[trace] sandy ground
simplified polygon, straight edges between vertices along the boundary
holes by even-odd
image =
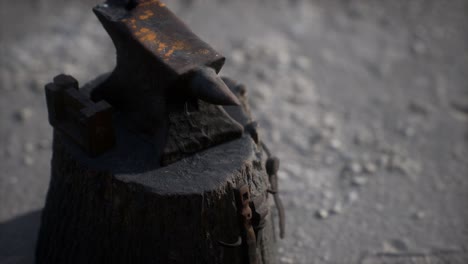
[[[264,139],[281,159],[280,185],[282,198],[287,210],[287,237],[279,243],[279,263],[416,263],[468,263],[468,90],[468,1],[403,1],[249,0],[183,0],[168,4],[194,31],[229,58],[221,73],[246,83],[255,115],[261,126]],[[0,1],[0,263],[31,263],[39,211],[43,207],[49,179],[51,130],[47,121],[43,85],[60,72],[71,74],[83,83],[104,72],[111,70],[114,63],[114,49],[107,35],[89,9],[98,1],[72,1],[18,0]]]

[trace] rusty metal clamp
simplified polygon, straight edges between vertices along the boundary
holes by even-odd
[[[244,246],[247,250],[248,262],[250,264],[254,264],[258,263],[257,250],[257,241],[256,236],[252,222],[253,213],[250,205],[251,201],[251,197],[249,187],[246,183],[237,189],[237,194],[238,206],[242,224],[243,226],[243,230]]]
[[[217,241],[221,246],[228,247],[238,247],[242,246],[245,248],[246,256],[246,263],[251,264],[255,264],[259,263],[257,253],[257,233],[255,229],[254,222],[254,215],[255,213],[252,207],[253,203],[250,193],[249,187],[246,183],[239,188],[235,189],[237,208],[240,219],[242,230],[241,236],[239,236],[236,242],[232,243],[228,243],[221,241]]]
[[[250,208],[251,214],[250,219],[250,223],[253,228],[255,234],[255,238],[258,243],[261,233],[266,224],[266,218],[269,213],[269,209],[266,202],[265,196],[259,196],[254,198],[250,197],[248,204]],[[236,190],[237,195],[236,199],[238,202],[238,211],[242,219],[241,220],[245,232],[244,217],[241,213],[246,211],[243,201],[242,203],[243,196],[242,198],[240,194],[248,191],[248,185],[244,185]],[[218,240],[218,242],[221,246],[231,248],[238,247],[242,246],[242,236],[238,236],[237,240],[233,243],[230,243]]]

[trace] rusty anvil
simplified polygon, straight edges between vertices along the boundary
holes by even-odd
[[[105,3],[96,6],[93,10],[111,38],[116,48],[117,56],[117,64],[112,73],[91,92],[91,100],[96,101],[105,100],[129,120],[136,131],[153,138],[167,138],[170,133],[168,116],[172,113],[186,112],[191,109],[198,110],[201,101],[214,105],[240,105],[239,100],[217,74],[223,66],[225,58],[197,36],[161,2],[156,0],[109,0]],[[234,128],[237,132],[225,137],[224,141],[231,140],[234,134],[239,138],[243,128],[237,123]],[[223,136],[216,135],[211,138],[223,138]],[[165,141],[159,141],[158,145],[164,145]],[[203,141],[199,139],[192,139],[198,143]],[[198,150],[208,147],[200,146]],[[216,142],[210,145],[221,143]]]
[[[114,105],[125,105],[126,96],[133,93],[147,90],[156,91],[158,96],[168,103],[180,102],[192,99],[200,99],[213,104],[224,105],[239,105],[239,101],[217,74],[223,66],[225,58],[200,39],[160,1],[154,0],[133,0],[123,5],[124,1],[110,0],[106,3],[93,8],[95,13],[113,40],[117,51],[117,65],[114,71],[107,81],[92,95],[96,98],[107,97]]]

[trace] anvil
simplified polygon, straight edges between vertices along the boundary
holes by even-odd
[[[200,99],[209,103],[219,105],[238,105],[239,101],[217,74],[223,66],[225,58],[197,36],[161,2],[156,0],[140,0],[126,1],[110,0],[103,4],[99,5],[93,10],[112,39],[117,51],[117,65],[109,77],[92,94],[92,100],[106,100],[117,109],[132,113],[133,119],[138,122],[142,129],[150,133],[160,122],[166,113],[187,104],[192,104]]]
[[[129,123],[131,128],[141,134],[160,150],[162,163],[166,164],[214,145],[240,137],[243,132],[243,127],[231,118],[219,105],[240,105],[239,100],[218,75],[225,61],[224,57],[196,35],[161,2],[156,0],[109,0],[105,3],[97,6],[93,10],[110,36],[116,48],[117,62],[115,69],[90,93],[93,101],[106,100]],[[191,110],[198,113],[190,115]]]

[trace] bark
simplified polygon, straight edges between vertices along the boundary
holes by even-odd
[[[236,203],[236,188],[243,184],[248,184],[254,201],[262,201],[255,208],[267,208],[265,227],[257,233],[257,252],[259,263],[275,263],[275,238],[271,210],[272,198],[267,192],[269,184],[264,162],[266,158],[259,144],[255,143],[249,135],[210,148],[164,167],[159,167],[159,160],[154,159],[157,154],[152,146],[125,128],[116,116],[115,121],[117,145],[114,149],[96,158],[91,158],[59,131],[55,130],[54,135],[51,180],[45,208],[43,212],[36,252],[37,263],[236,263],[246,263],[247,251],[245,247],[225,247],[219,242],[234,243],[243,232]],[[225,110],[229,113],[239,112],[247,120],[245,112],[230,108]]]

